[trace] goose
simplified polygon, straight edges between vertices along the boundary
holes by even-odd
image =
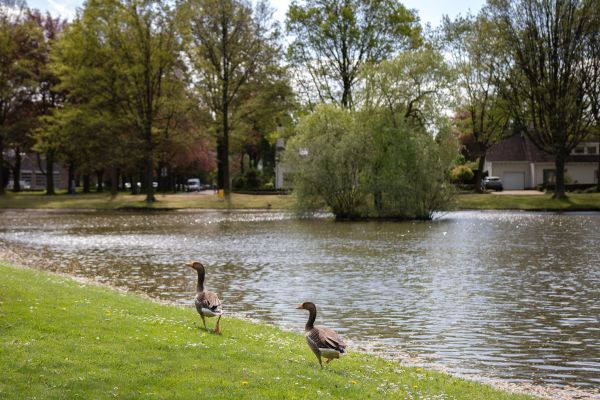
[[[323,367],[321,357],[325,358],[328,364],[332,359],[336,359],[346,353],[345,349],[347,345],[337,333],[332,329],[321,327],[315,327],[314,323],[317,313],[315,304],[311,302],[304,302],[297,307],[297,309],[304,309],[309,311],[309,318],[305,326],[305,335],[308,345],[316,356],[320,364],[321,368]]]
[[[205,271],[204,265],[197,261],[193,261],[186,264],[189,267],[197,271],[198,275],[197,292],[195,299],[195,306],[202,319],[205,329],[208,330],[205,321],[205,317],[213,317],[218,316],[214,331],[216,333],[220,333],[220,327],[219,323],[222,315],[222,311],[221,302],[216,293],[204,289]]]

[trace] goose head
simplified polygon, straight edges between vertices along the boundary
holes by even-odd
[[[203,264],[197,261],[192,261],[185,264],[185,265],[197,271],[202,270],[204,270],[204,268]]]

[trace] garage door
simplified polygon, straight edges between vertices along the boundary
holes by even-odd
[[[523,190],[525,186],[525,172],[505,172],[503,178],[503,188],[506,190]]]

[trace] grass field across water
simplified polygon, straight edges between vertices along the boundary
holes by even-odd
[[[61,193],[53,196],[47,196],[40,192],[25,192],[16,194],[8,191],[5,196],[0,196],[0,208],[27,209],[128,209],[157,209],[161,210],[178,209],[252,209],[294,210],[296,198],[292,195],[254,194],[245,194],[233,193],[229,202],[224,201],[212,192],[196,193],[156,194],[156,203],[146,204],[144,195],[133,195],[125,193],[120,193],[114,197],[107,193],[97,193],[70,195]],[[569,193],[569,198],[564,200],[555,200],[551,198],[551,194],[496,195],[492,194],[461,194],[456,196],[455,208],[459,210],[517,210],[540,211],[600,211],[600,193],[579,194]]]
[[[0,399],[128,398],[165,399],[301,399],[305,398],[384,399],[530,399],[530,397],[502,392],[487,386],[419,368],[410,368],[375,356],[354,352],[320,369],[302,335],[283,331],[275,327],[228,317],[222,319],[223,335],[216,335],[200,329],[200,320],[194,309],[161,304],[137,295],[118,291],[35,270],[14,267],[0,261]],[[297,312],[291,304],[289,312]]]

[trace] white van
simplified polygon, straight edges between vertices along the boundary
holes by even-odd
[[[188,192],[195,191],[199,192],[200,190],[200,180],[196,178],[192,178],[187,180],[187,190]]]

